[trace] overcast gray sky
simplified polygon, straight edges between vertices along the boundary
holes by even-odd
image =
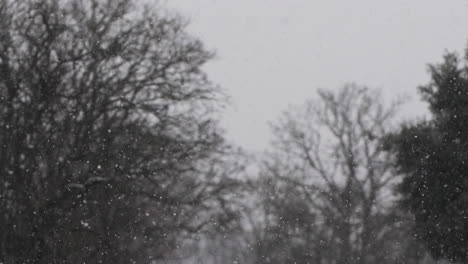
[[[222,122],[230,139],[250,150],[262,150],[272,137],[267,122],[274,120],[288,105],[302,103],[305,99],[314,97],[316,88],[336,88],[347,82],[351,82],[381,88],[389,99],[401,94],[411,95],[412,100],[403,111],[405,117],[412,118],[424,113],[425,105],[420,103],[415,87],[428,82],[427,63],[440,62],[445,50],[463,52],[468,40],[468,0],[287,0],[168,0],[168,5],[191,19],[190,32],[204,41],[208,48],[216,50],[217,58],[209,63],[206,69],[212,80],[223,87],[232,96],[233,106],[226,111]]]

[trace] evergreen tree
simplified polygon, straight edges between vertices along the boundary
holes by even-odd
[[[415,216],[415,235],[423,241],[434,257],[466,262],[468,258],[468,67],[460,62],[460,58],[455,53],[445,54],[443,63],[429,66],[431,77],[430,83],[419,88],[423,98],[429,105],[432,115],[431,119],[412,124],[404,124],[400,132],[392,134],[387,137],[387,147],[395,153],[396,169],[405,176],[399,188],[402,198],[402,205]]]

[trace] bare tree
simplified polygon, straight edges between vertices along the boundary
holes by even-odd
[[[212,56],[199,41],[185,33],[185,22],[178,16],[153,11],[152,6],[138,7],[131,0],[79,0],[75,1],[35,0],[16,1],[6,0],[0,3],[0,248],[0,259],[5,263],[145,263],[167,256],[181,239],[194,233],[230,226],[237,216],[229,206],[229,198],[239,185],[237,181],[219,169],[224,163],[222,157],[228,151],[211,113],[221,95],[200,69]]]
[[[391,156],[383,150],[381,140],[388,130],[399,104],[384,105],[377,91],[351,84],[345,86],[337,92],[323,90],[319,91],[319,100],[306,102],[305,106],[287,111],[273,127],[276,137],[272,151],[264,163],[262,173],[264,205],[263,233],[258,243],[258,255],[263,263],[417,263],[421,253],[414,249],[419,246],[412,244],[412,238],[407,232],[409,220],[395,207],[394,201],[396,198],[391,189],[400,180],[391,170]],[[414,251],[414,256],[408,255],[406,251]]]

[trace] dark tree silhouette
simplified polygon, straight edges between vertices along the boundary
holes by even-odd
[[[419,88],[423,98],[429,104],[432,115],[431,119],[417,123],[403,125],[399,133],[389,134],[387,147],[396,153],[396,166],[399,172],[405,175],[404,180],[399,189],[403,196],[402,205],[414,215],[416,223],[415,232],[435,257],[464,262],[468,261],[468,128],[468,69],[466,65],[462,65],[457,55],[453,54],[446,54],[442,64],[429,66],[432,81],[427,85]]]
[[[185,23],[180,17],[151,11],[151,7],[134,6],[138,1],[122,0],[82,0],[70,1],[40,0],[4,0],[0,4],[0,259],[5,263],[145,263],[169,254],[178,241],[191,233],[231,225],[237,213],[230,207],[228,197],[239,184],[221,171],[223,153],[228,151],[210,113],[221,95],[207,79],[201,68],[212,56],[197,39],[192,38],[184,31]]]
[[[396,198],[392,191],[393,186],[399,181],[399,177],[391,172],[390,154],[383,149],[381,139],[390,130],[390,123],[397,109],[398,104],[384,105],[377,91],[355,85],[346,85],[335,92],[320,90],[318,100],[308,101],[304,106],[287,111],[273,127],[276,135],[271,154],[265,161],[261,171],[263,205],[261,209],[264,219],[260,224],[262,228],[257,238],[258,263],[417,263],[425,254],[407,231],[411,221],[395,205]]]

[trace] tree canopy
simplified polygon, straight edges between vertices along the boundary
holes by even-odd
[[[181,237],[210,228],[228,227],[237,218],[228,198],[237,185],[235,180],[226,176],[219,168],[226,160],[220,155],[229,151],[211,113],[222,95],[209,80],[201,68],[214,55],[203,47],[202,43],[185,32],[186,23],[182,18],[151,7],[144,8],[129,0],[81,0],[76,1],[34,0],[21,1],[5,0],[0,3],[0,257],[6,263],[98,263],[145,263],[168,255]]]
[[[264,219],[260,224],[264,229],[257,237],[258,263],[418,263],[425,253],[408,233],[411,221],[395,204],[396,197],[392,193],[392,189],[399,179],[392,171],[390,154],[382,148],[382,139],[390,130],[392,120],[400,103],[383,104],[379,91],[349,83],[336,91],[320,90],[317,99],[308,101],[304,106],[291,109],[283,114],[278,122],[274,123],[275,140],[270,154],[263,164],[261,172],[263,183],[260,188],[264,202],[261,206]]]
[[[414,215],[416,224],[414,231],[435,257],[465,262],[468,260],[468,194],[468,162],[468,69],[465,60],[460,59],[456,54],[450,53],[445,55],[443,63],[429,66],[431,77],[430,83],[419,88],[423,99],[428,103],[432,114],[430,119],[415,123],[407,123],[402,126],[401,131],[389,135],[387,139],[387,147],[394,152],[397,172],[404,175],[404,179],[399,189],[402,196],[402,205]]]

